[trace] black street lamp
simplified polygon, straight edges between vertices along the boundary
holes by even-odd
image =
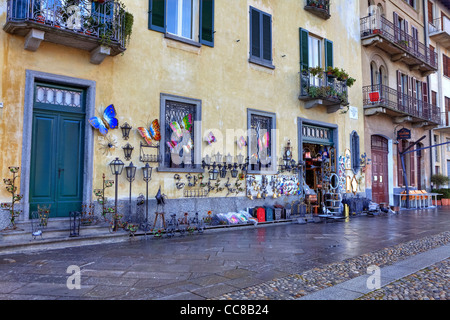
[[[117,217],[117,211],[118,191],[118,176],[121,175],[124,167],[124,163],[118,158],[114,159],[116,160],[111,161],[110,166],[111,171],[112,173],[115,177],[115,214]]]
[[[128,140],[130,131],[131,131],[132,127],[126,122],[125,121],[124,125],[123,125],[120,127],[122,131],[123,138],[124,140]]]
[[[126,171],[127,180],[130,182],[129,201],[129,215],[128,219],[131,219],[131,200],[132,186],[132,182],[135,180],[136,168],[133,164],[132,161],[129,166],[125,167]]]
[[[134,150],[134,146],[133,148],[129,143],[126,143],[128,144],[123,147],[122,147],[124,151],[124,155],[126,160],[129,161],[131,158],[132,151]]]
[[[146,164],[143,168],[142,166],[143,174],[143,179],[146,183],[146,218],[144,223],[143,226],[144,231],[149,231],[148,214],[148,184],[151,179],[152,173],[152,169],[153,169],[147,162]]]

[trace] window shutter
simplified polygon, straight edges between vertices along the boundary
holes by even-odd
[[[272,19],[270,15],[264,14],[262,16],[262,44],[263,42],[262,58],[265,60],[272,62]]]
[[[415,152],[411,152],[410,155],[410,184],[411,186],[415,186],[415,172],[416,174],[415,167],[415,158],[416,154]],[[414,143],[410,143],[411,146]],[[411,150],[415,149],[414,148],[410,149]]]
[[[393,14],[394,30],[394,40],[397,41],[399,40],[399,25],[398,27],[399,21],[398,15],[395,11]]]
[[[166,1],[164,0],[149,0],[149,29],[160,32],[165,32],[166,30],[165,12],[166,6]]]
[[[199,39],[200,37],[200,43],[214,48],[214,0],[200,0],[200,34]]]
[[[412,106],[413,110],[414,110],[418,111],[419,103],[417,96],[416,82],[416,78],[415,77],[411,77],[410,80],[411,80],[411,84],[412,98],[411,97],[412,102]]]
[[[398,102],[398,106],[401,107],[402,105],[403,98],[402,91],[402,75],[400,71],[398,69],[397,72],[397,90]]]
[[[261,45],[260,18],[260,13],[252,8],[251,9],[250,19],[251,45],[251,52],[250,52],[252,57],[261,58]]]
[[[333,42],[327,39],[325,39],[325,69],[327,69],[329,67],[334,67],[333,60]]]
[[[397,145],[398,147],[398,159],[397,163],[398,175],[398,187],[400,187],[404,185],[403,176],[403,169],[401,159],[400,152],[402,152],[404,148],[404,140],[401,140],[399,144]]]
[[[428,95],[428,87],[426,82],[422,82],[422,99],[424,108],[423,112],[426,116],[430,117],[432,111],[429,104]]]
[[[444,54],[443,57],[443,72],[445,76],[447,73],[447,58]]]
[[[408,112],[411,113],[412,111],[412,100],[413,102],[412,95],[412,88],[411,84],[412,84],[410,76],[406,76],[407,94],[407,100],[408,98],[407,104]]]
[[[308,70],[309,68],[309,45],[308,41],[309,33],[308,31],[302,28],[300,28],[300,59],[301,71],[304,70]]]

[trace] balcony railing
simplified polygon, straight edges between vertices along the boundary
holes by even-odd
[[[324,19],[328,19],[331,17],[330,12],[330,0],[306,0],[305,10],[309,11],[314,14]]]
[[[360,19],[361,31],[361,38],[364,39],[376,36],[379,36],[388,41],[397,51],[393,50],[392,53],[403,52],[426,64],[435,71],[438,67],[437,53],[426,46],[418,40],[399,28],[382,16],[368,16]],[[412,62],[410,64],[416,64],[418,63]]]
[[[339,80],[336,78],[327,76],[326,72],[321,73],[318,75],[314,75],[304,69],[301,73],[301,79],[300,84],[301,86],[299,99],[307,101],[310,100],[323,100],[323,105],[330,106],[334,106],[338,107],[348,105],[348,87],[345,80]]]
[[[416,119],[416,122],[423,121],[427,121],[436,124],[441,124],[441,115],[440,108],[430,103],[409,95],[403,93],[384,85],[372,85],[363,87],[363,104],[365,109],[368,109],[372,107],[385,107],[400,114],[412,117]]]
[[[448,49],[450,48],[450,19],[445,16],[440,17],[429,22],[428,28],[429,32],[429,36],[435,41],[441,44]]]
[[[7,16],[4,31],[11,33],[26,36],[31,29],[39,30],[46,33],[45,40],[70,46],[79,47],[86,50],[92,50],[92,44],[110,47],[113,51],[110,55],[115,55],[124,51],[127,39],[125,25],[126,13],[119,1],[94,2],[87,0],[7,0]]]

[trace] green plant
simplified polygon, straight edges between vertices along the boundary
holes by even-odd
[[[311,98],[315,98],[319,96],[319,87],[313,86],[312,86],[308,88],[308,93]]]
[[[130,12],[126,11],[125,10],[124,17],[124,33],[125,43],[125,47],[129,44],[132,32],[132,30],[134,22],[134,17]]]
[[[447,184],[450,180],[450,179],[448,176],[441,174],[436,174],[431,176],[431,179],[430,179],[434,186],[436,186],[439,190],[440,186]]]
[[[339,68],[335,67],[334,68],[330,66],[327,69],[327,74],[328,76],[339,77],[340,73],[340,72]]]
[[[340,80],[347,80],[349,76],[347,72],[343,69],[340,69],[339,75],[338,78]]]
[[[323,68],[322,68],[318,66],[316,67],[310,67],[309,69],[309,73],[314,76],[316,76],[321,79],[323,76],[323,72],[324,72]]]
[[[13,230],[17,228],[15,222],[16,218],[21,214],[21,210],[15,210],[15,203],[20,201],[24,196],[16,194],[17,188],[16,183],[16,179],[20,176],[16,175],[19,171],[19,167],[12,166],[8,168],[13,175],[13,179],[5,179],[3,180],[6,185],[6,190],[12,195],[12,199],[10,204],[6,203],[1,203],[0,206],[1,208],[10,211],[10,226]]]
[[[353,85],[356,81],[357,80],[351,77],[349,77],[346,82],[347,86],[349,87],[353,86]]]

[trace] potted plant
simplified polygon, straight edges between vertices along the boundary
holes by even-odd
[[[345,81],[347,80],[349,76],[347,72],[345,70],[341,69],[340,70],[338,77],[338,80],[341,81]]]
[[[310,75],[311,75],[315,77],[317,76],[317,77],[321,79],[323,75],[324,69],[318,66],[316,67],[310,67],[309,70]]]
[[[351,77],[349,77],[346,82],[346,84],[348,87],[352,87],[356,80],[357,79],[355,79]]]
[[[18,188],[16,184],[16,180],[19,176],[17,175],[19,171],[19,167],[12,166],[7,169],[13,174],[13,178],[3,179],[6,186],[6,190],[12,195],[11,204],[5,203],[1,203],[0,208],[9,211],[10,215],[10,229],[16,229],[16,218],[18,218],[22,210],[15,210],[15,203],[20,201],[24,196],[16,194]]]

